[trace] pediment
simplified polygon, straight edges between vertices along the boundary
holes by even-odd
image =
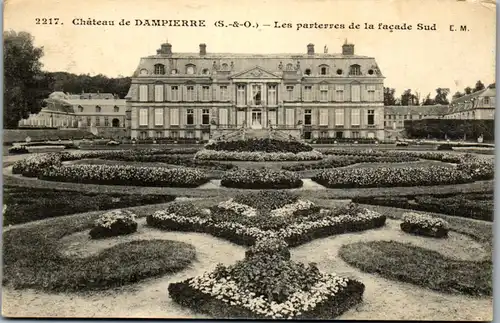
[[[258,66],[252,68],[242,72],[237,73],[231,76],[232,79],[253,79],[257,78],[262,79],[279,79],[280,77],[271,72],[264,69]]]

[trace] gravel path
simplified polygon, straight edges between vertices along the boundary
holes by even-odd
[[[194,233],[166,232],[140,225],[137,234],[112,239],[98,240],[88,240],[86,231],[67,236],[61,240],[61,252],[67,256],[84,257],[122,242],[140,239],[165,239],[181,241],[193,244],[197,251],[197,259],[190,268],[174,275],[144,281],[138,284],[104,292],[83,294],[48,294],[32,290],[17,291],[3,288],[3,316],[42,317],[92,317],[117,318],[209,318],[173,303],[168,296],[167,288],[169,283],[179,281],[214,268],[217,263],[231,264],[243,258],[245,248],[205,234]],[[465,236],[450,231],[449,239],[433,239],[409,235],[400,231],[398,227],[399,221],[389,220],[384,228],[357,233],[345,234],[317,240],[299,247],[292,249],[292,259],[304,262],[316,262],[323,272],[335,272],[359,278],[366,286],[363,303],[345,313],[339,319],[371,320],[492,320],[492,298],[476,298],[460,295],[443,294],[408,284],[392,281],[373,275],[363,273],[345,263],[337,256],[339,248],[343,245],[359,241],[382,240],[394,240],[410,243],[437,251],[449,257],[467,260],[480,260],[487,256],[481,245]],[[141,225],[146,219],[139,219]]]

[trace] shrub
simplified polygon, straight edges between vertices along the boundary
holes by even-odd
[[[315,175],[312,180],[330,188],[378,187],[409,186],[418,186],[441,185],[465,183],[474,181],[471,175],[454,168],[439,166],[432,166],[428,167],[381,168],[375,169],[368,168],[346,169],[339,170],[337,169],[325,170]]]
[[[221,185],[227,187],[249,189],[288,189],[301,187],[303,183],[298,174],[286,171],[278,171],[267,169],[245,169],[242,170],[227,172],[222,176]]]
[[[137,223],[135,220],[135,214],[127,210],[116,210],[107,212],[100,216],[95,222],[94,227],[90,230],[89,234],[92,239],[97,239],[121,235],[131,234],[137,231]]]
[[[125,185],[146,186],[162,186],[185,187],[196,187],[205,183],[209,180],[203,172],[195,169],[183,169],[181,168],[169,169],[157,167],[146,167],[126,166],[116,165],[112,166],[108,165],[65,165],[62,166],[45,169],[39,177],[40,179],[65,182],[73,182],[91,184]]]
[[[313,263],[308,266],[285,259],[275,254],[259,254],[241,261],[230,267],[218,265],[215,270],[179,283],[169,284],[169,294],[174,301],[182,305],[208,313],[216,318],[295,319],[330,319],[339,315],[361,300],[364,289],[364,285],[358,281],[338,276],[334,274],[322,274]]]
[[[8,149],[8,153],[11,154],[25,154],[29,153],[29,151],[26,147],[22,146],[13,146]]]
[[[316,151],[299,152],[295,153],[291,152],[271,152],[249,151],[245,151],[241,152],[237,151],[223,151],[203,149],[195,154],[195,159],[200,160],[213,160],[236,161],[295,161],[318,160],[323,158],[323,156],[320,152]]]
[[[224,151],[247,152],[265,152],[269,153],[284,152],[288,152],[296,154],[300,152],[308,152],[314,149],[308,144],[296,141],[288,141],[275,139],[259,138],[229,141],[219,141],[205,145],[205,149],[210,150]]]
[[[404,213],[403,216],[403,221],[400,226],[403,231],[414,234],[419,235],[434,237],[440,238],[447,237],[448,233],[449,227],[448,223],[444,220],[440,218],[433,217],[429,215],[425,214],[413,213]]]

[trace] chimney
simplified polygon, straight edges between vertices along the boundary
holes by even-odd
[[[171,55],[172,53],[172,45],[169,43],[165,43],[161,45],[161,53],[164,54]]]
[[[346,41],[342,47],[342,55],[354,55],[354,44],[348,44],[346,39]]]
[[[314,44],[308,44],[307,47],[307,54],[310,55],[314,55]]]
[[[199,52],[200,56],[202,56],[206,55],[206,44],[203,43],[199,45]]]

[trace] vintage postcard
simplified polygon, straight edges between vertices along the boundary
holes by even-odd
[[[493,234],[496,5],[495,1],[413,0],[215,0],[111,0],[61,1],[9,0],[4,3],[3,221],[2,316],[14,318],[107,318],[393,320],[490,321],[493,317]]]

